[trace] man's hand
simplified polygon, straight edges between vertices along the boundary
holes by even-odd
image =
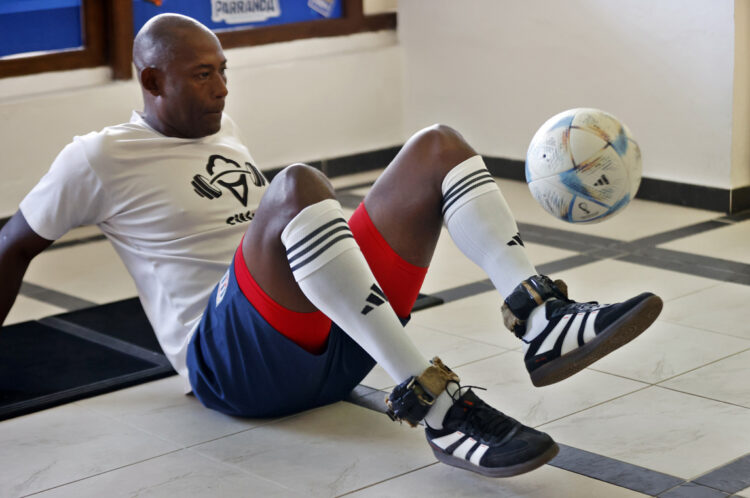
[[[39,236],[31,229],[20,210],[19,209],[0,231],[0,325],[4,322],[16,298],[24,275],[31,260],[53,242]]]

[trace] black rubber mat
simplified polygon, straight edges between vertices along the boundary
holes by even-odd
[[[6,419],[172,375],[175,373],[161,352],[156,353],[148,337],[154,333],[142,325],[145,318],[139,304],[128,300],[44,319],[7,326],[0,331],[0,420]]]
[[[152,328],[145,314],[138,298],[132,298],[95,307],[58,315],[59,319],[108,335],[158,353],[163,354]]]

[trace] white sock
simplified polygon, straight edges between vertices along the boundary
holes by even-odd
[[[338,202],[331,198],[307,207],[291,220],[281,235],[295,279],[306,297],[320,310],[337,324],[380,364],[396,382],[400,383],[412,376],[419,376],[429,365],[406,334],[396,314],[386,300],[350,231]]]
[[[294,277],[304,294],[316,307],[330,318],[375,359],[398,384],[411,377],[420,375],[429,365],[405,332],[401,323],[380,289],[345,220],[339,203],[332,199],[316,203],[304,209],[287,225],[281,236]],[[433,428],[442,428],[443,417],[454,401],[443,391],[424,420]],[[450,384],[448,392],[454,392],[456,388]]]
[[[477,155],[466,160],[455,167],[447,174],[442,183],[444,222],[452,238],[461,251],[486,272],[496,289],[505,299],[519,283],[537,273],[527,256],[514,218],[495,181],[487,170],[481,157]]]

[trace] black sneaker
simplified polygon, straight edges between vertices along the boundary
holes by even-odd
[[[651,293],[646,292],[624,302],[610,305],[600,305],[596,302],[580,303],[566,299],[551,298],[531,313],[524,337],[535,337],[530,342],[523,338],[524,343],[525,363],[533,384],[539,387],[556,383],[574,374],[638,336],[654,322],[663,307],[662,299]],[[541,334],[536,332],[541,328]]]
[[[475,472],[490,477],[508,477],[531,471],[541,466],[553,458],[559,451],[557,444],[546,434],[526,426],[489,406],[468,389],[454,403],[445,416],[442,430],[436,430],[426,426],[426,437],[437,459],[446,464]]]

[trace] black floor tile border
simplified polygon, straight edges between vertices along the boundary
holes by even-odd
[[[98,304],[63,292],[58,291],[42,286],[23,281],[18,294],[59,307],[69,311],[92,307]]]
[[[63,241],[54,243],[49,247],[45,250],[53,250],[60,249],[92,242],[96,242],[106,240],[106,236],[102,234],[96,235]]]
[[[719,490],[728,493],[736,493],[750,487],[750,453],[749,453],[730,463],[693,480],[693,482]]]
[[[709,487],[702,486],[693,482],[686,482],[664,493],[657,495],[661,498],[722,498],[730,496],[728,494]]]
[[[559,454],[551,461],[549,465],[622,487],[653,496],[657,495],[684,483],[684,479],[679,478],[597,454],[558,443],[560,450]]]

